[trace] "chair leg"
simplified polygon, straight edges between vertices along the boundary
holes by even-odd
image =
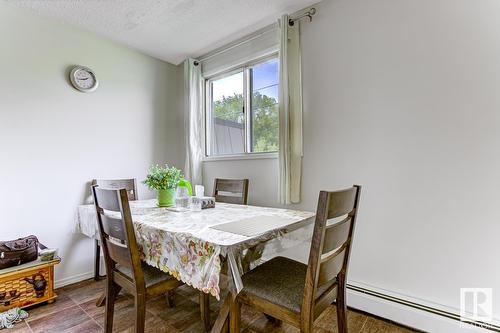
[[[99,281],[100,277],[100,247],[99,242],[96,238],[95,243],[95,254],[94,279],[95,281]]]
[[[312,308],[308,309],[306,307],[307,315],[304,311],[303,315],[301,312],[300,329],[300,333],[312,333],[313,331],[313,325],[314,321],[313,314],[313,310]]]
[[[204,324],[205,331],[209,332],[211,328],[210,321],[210,295],[206,293],[200,291],[199,296],[200,310],[201,318]]]
[[[106,292],[104,292],[98,299],[96,302],[96,307],[101,307],[105,305],[106,301]],[[115,300],[122,288],[121,286],[117,285],[115,285],[115,292],[114,290]]]
[[[232,297],[235,299],[232,299],[230,307],[230,332],[233,333],[238,333],[240,332],[241,310],[241,303],[238,302],[237,298],[232,295],[228,295],[228,297]]]
[[[344,275],[338,275],[338,291],[336,303],[338,327],[338,333],[348,333],[347,322],[347,318],[346,295],[346,279]]]
[[[313,323],[311,320],[308,324],[301,323],[300,329],[300,333],[313,333],[314,331],[313,327]]]
[[[145,315],[146,305],[145,303],[146,299],[145,294],[136,294],[135,299],[135,309],[136,313],[135,326],[135,332],[138,333],[144,333],[145,327]]]
[[[106,299],[106,293],[103,293],[98,299],[96,302],[96,307],[100,307],[104,305],[105,305]]]
[[[167,307],[170,308],[174,307],[175,292],[176,291],[172,289],[172,290],[167,291],[166,297]]]
[[[106,333],[111,333],[113,325],[114,307],[116,292],[116,285],[112,282],[108,284],[106,290],[106,302],[105,317],[105,321],[104,325]]]
[[[231,332],[229,330],[229,320],[226,320],[224,323],[223,327],[222,325],[221,333],[227,333]]]

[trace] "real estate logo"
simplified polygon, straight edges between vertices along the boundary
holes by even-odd
[[[461,326],[471,325],[476,326],[486,327],[493,322],[493,311],[492,288],[460,288],[460,314]]]

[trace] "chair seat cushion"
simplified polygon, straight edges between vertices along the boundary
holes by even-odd
[[[175,278],[169,274],[162,271],[152,266],[145,263],[146,262],[141,262],[141,265],[144,276],[145,283],[146,289],[161,282],[167,281]],[[132,279],[132,270],[127,267],[117,265],[116,269],[120,272]]]
[[[284,257],[276,257],[255,268],[242,276],[243,288],[242,292],[256,296],[274,304],[284,307],[299,314],[303,298],[307,265]]]
[[[285,257],[276,257],[244,274],[242,278],[243,286],[242,292],[258,297],[272,303],[283,307],[296,313],[300,313],[304,294],[305,282],[307,270],[307,265]],[[316,289],[316,300],[326,291],[332,290],[329,288],[337,283],[335,279]]]

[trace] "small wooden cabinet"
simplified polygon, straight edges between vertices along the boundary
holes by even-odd
[[[54,291],[54,266],[60,262],[60,258],[54,258],[53,260],[45,261],[38,260],[17,266],[0,270],[0,313],[14,307],[24,308],[36,304],[47,302],[51,303],[55,300],[57,296]]]

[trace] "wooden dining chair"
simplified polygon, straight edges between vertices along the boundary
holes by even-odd
[[[248,201],[249,179],[226,179],[214,178],[213,196],[217,202],[247,205]],[[260,244],[248,250],[247,251],[241,260],[244,272],[248,270],[252,261],[253,261],[261,257],[264,246]]]
[[[134,177],[133,179],[96,179],[92,180],[92,185],[97,185],[101,188],[110,189],[125,189],[127,192],[127,196],[129,201],[133,201],[138,200],[137,187],[137,181]]]
[[[213,196],[216,202],[247,205],[248,197],[249,179],[228,179],[214,178]],[[201,318],[207,331],[210,329],[210,295],[200,291],[199,296]],[[222,270],[227,269],[225,266]]]
[[[139,253],[132,221],[127,190],[123,189],[115,190],[101,188],[97,185],[93,185],[92,189],[104,255],[107,273],[106,294],[105,333],[112,333],[114,306],[116,297],[122,288],[135,296],[135,333],[144,332],[145,322],[145,316],[146,296],[165,294],[183,284],[170,275],[142,262],[139,257]]]
[[[354,229],[361,190],[360,186],[356,185],[348,189],[334,192],[320,191],[316,217],[310,252],[308,265],[283,257],[277,257],[255,268],[242,276],[243,288],[236,298],[231,307],[230,318],[231,331],[240,332],[240,315],[242,303],[249,305],[269,316],[288,323],[299,328],[301,333],[313,333],[313,324],[315,319],[331,304],[336,300],[338,331],[343,333],[347,332],[346,304],[346,279]],[[328,220],[341,218],[340,222],[328,224]]]
[[[109,189],[119,189],[124,188],[127,192],[129,201],[133,201],[138,200],[137,189],[137,184],[136,179],[117,179],[111,180],[97,179],[93,179],[91,185],[97,185],[102,188]],[[100,278],[100,262],[101,248],[98,238],[95,241],[95,248],[94,271],[94,280],[98,281]]]
[[[241,204],[246,205],[248,201],[248,195],[249,179],[225,179],[215,178],[214,183],[213,193],[213,197],[215,197],[215,201],[219,202],[237,204]]]

